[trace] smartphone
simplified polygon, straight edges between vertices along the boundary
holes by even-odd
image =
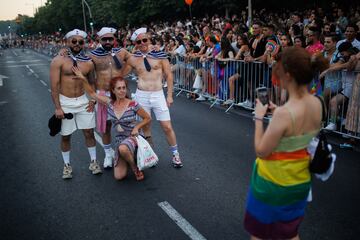
[[[260,87],[256,89],[257,98],[260,100],[263,105],[269,104],[269,99],[268,88],[264,87]]]

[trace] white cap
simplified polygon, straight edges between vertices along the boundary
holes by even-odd
[[[130,39],[131,41],[135,41],[138,36],[139,35],[147,32],[147,29],[145,28],[140,28],[136,30],[132,35]]]
[[[111,34],[115,34],[117,30],[113,28],[109,27],[105,27],[101,28],[101,30],[97,32],[97,35],[100,37],[104,36],[103,35],[111,33]]]
[[[67,39],[73,36],[80,36],[84,38],[88,37],[87,36],[86,32],[83,31],[78,29],[74,29],[74,30],[68,32],[65,36],[66,40]]]

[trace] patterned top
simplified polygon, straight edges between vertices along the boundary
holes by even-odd
[[[131,101],[127,107],[127,108],[120,118],[117,118],[117,117],[114,111],[114,106],[112,101],[108,106],[108,115],[112,123],[112,125],[115,130],[116,134],[115,133],[116,142],[119,143],[123,141],[125,139],[130,136],[131,132],[135,126],[136,126],[137,122],[136,118],[137,112],[140,108],[140,105],[135,101]]]
[[[324,50],[324,46],[322,45],[320,41],[319,41],[315,43],[306,47],[306,50],[312,55],[319,53]]]

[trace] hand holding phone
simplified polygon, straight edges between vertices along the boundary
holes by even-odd
[[[270,100],[269,102],[269,98],[268,89],[265,87],[260,87],[256,89],[256,91],[257,97],[263,105],[269,104]]]

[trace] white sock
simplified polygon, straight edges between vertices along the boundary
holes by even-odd
[[[96,146],[92,147],[88,147],[88,151],[91,159],[91,161],[96,160]]]
[[[108,144],[103,146],[104,147],[105,155],[107,156],[111,156],[112,155],[112,151],[111,144]]]
[[[63,160],[65,165],[70,165],[70,151],[66,151],[68,152],[61,152],[62,154]]]

